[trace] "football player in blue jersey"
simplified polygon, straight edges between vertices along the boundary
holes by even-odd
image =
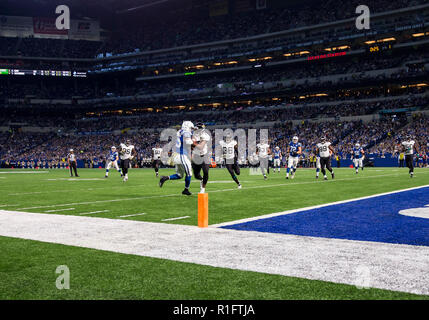
[[[162,187],[164,183],[168,180],[177,180],[183,178],[185,175],[185,188],[182,192],[183,195],[193,195],[189,190],[190,185],[192,176],[191,151],[191,147],[196,145],[197,143],[192,140],[192,130],[195,129],[194,124],[190,121],[184,121],[181,130],[177,131],[176,149],[175,153],[172,154],[171,159],[172,162],[175,166],[176,170],[176,174],[168,176],[161,176],[159,183],[159,186]]]
[[[274,152],[274,158],[273,162],[274,172],[276,172],[276,167],[277,169],[277,171],[280,173],[281,162],[282,158],[282,153],[280,149],[280,147],[276,146]]]
[[[122,173],[120,168],[119,167],[118,163],[119,159],[119,155],[117,151],[115,146],[112,146],[108,156],[108,161],[106,165],[106,169],[105,178],[108,178],[110,168],[113,166],[119,172],[122,178]]]
[[[364,153],[365,153],[363,149],[360,145],[359,143],[356,143],[353,149],[352,158],[356,172],[357,175],[359,172],[359,167],[360,167],[362,171],[364,169],[363,166]]]
[[[299,160],[299,158],[302,153],[302,145],[297,141],[299,140],[297,136],[294,136],[288,147],[287,153],[289,154],[288,164],[287,171],[286,179],[289,179],[289,173],[291,173],[291,179],[293,179],[294,178],[297,167]]]

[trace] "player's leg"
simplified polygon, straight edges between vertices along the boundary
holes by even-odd
[[[192,166],[190,160],[184,155],[180,155],[181,160],[183,167],[184,168],[186,177],[185,178],[185,188],[182,193],[182,194],[187,195],[191,195],[191,193],[189,191],[192,175]]]
[[[73,169],[72,162],[70,162],[69,168],[70,172],[70,176],[73,177]]]
[[[112,165],[112,161],[109,161],[106,166],[106,169],[105,178],[108,178],[109,172],[110,169]]]
[[[203,178],[201,184],[201,188],[200,193],[205,193],[205,189],[208,182],[209,176],[209,164],[204,163],[202,164]]]
[[[293,160],[293,169],[292,174],[293,178],[296,172],[299,160],[299,158],[298,157],[294,157]]]
[[[233,180],[235,181],[239,188],[241,188],[241,185],[237,177],[236,178],[236,174],[240,175],[240,171],[238,165],[228,164],[227,162],[226,167]],[[237,166],[238,168],[238,174],[237,171]]]
[[[359,165],[362,171],[364,170],[363,162],[363,158],[359,160]]]
[[[414,172],[413,157],[412,155],[406,155],[406,164],[409,169],[410,178],[411,177],[413,177]]]
[[[331,174],[332,178],[333,180],[335,176],[334,177],[334,172],[331,166],[331,158],[329,157],[327,158],[326,159],[326,167]]]
[[[320,170],[321,168],[320,157],[317,157],[316,160],[316,179],[320,178],[319,177]]]
[[[286,175],[286,179],[289,179],[289,174],[292,168],[293,171],[293,159],[290,155],[288,159],[287,171]]]
[[[355,158],[353,160],[355,171],[356,174],[358,174],[359,170],[359,159]]]
[[[122,172],[121,169],[120,169],[117,161],[115,161],[114,160],[113,165],[117,171],[118,171],[121,176],[122,176]]]
[[[262,158],[260,161],[260,166],[261,172],[265,180],[267,179],[267,175],[266,177],[268,164],[268,159]]]
[[[203,180],[203,177],[201,176],[201,172],[203,165],[204,164],[197,164],[193,162],[192,163],[192,168],[195,178],[201,181]]]

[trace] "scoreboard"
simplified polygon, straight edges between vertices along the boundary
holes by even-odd
[[[393,44],[391,43],[385,43],[383,44],[374,44],[370,45],[367,47],[367,51],[371,53],[375,53],[392,50],[393,48]]]
[[[32,70],[12,69],[0,69],[0,75],[4,75],[25,76],[38,76],[61,77],[81,77],[86,78],[88,73],[84,72],[71,71],[57,70]]]

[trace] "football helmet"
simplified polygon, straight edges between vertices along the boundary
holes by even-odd
[[[184,121],[182,124],[182,130],[189,132],[190,132],[195,128],[194,124],[190,121]]]

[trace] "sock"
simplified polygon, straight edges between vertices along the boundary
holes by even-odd
[[[106,176],[110,175],[109,174],[109,170],[107,168],[106,170]]]
[[[191,176],[187,176],[185,179],[185,188],[188,189],[190,185],[191,181]]]
[[[169,176],[169,179],[172,180],[176,180],[181,179],[181,176],[177,174],[176,174]]]

